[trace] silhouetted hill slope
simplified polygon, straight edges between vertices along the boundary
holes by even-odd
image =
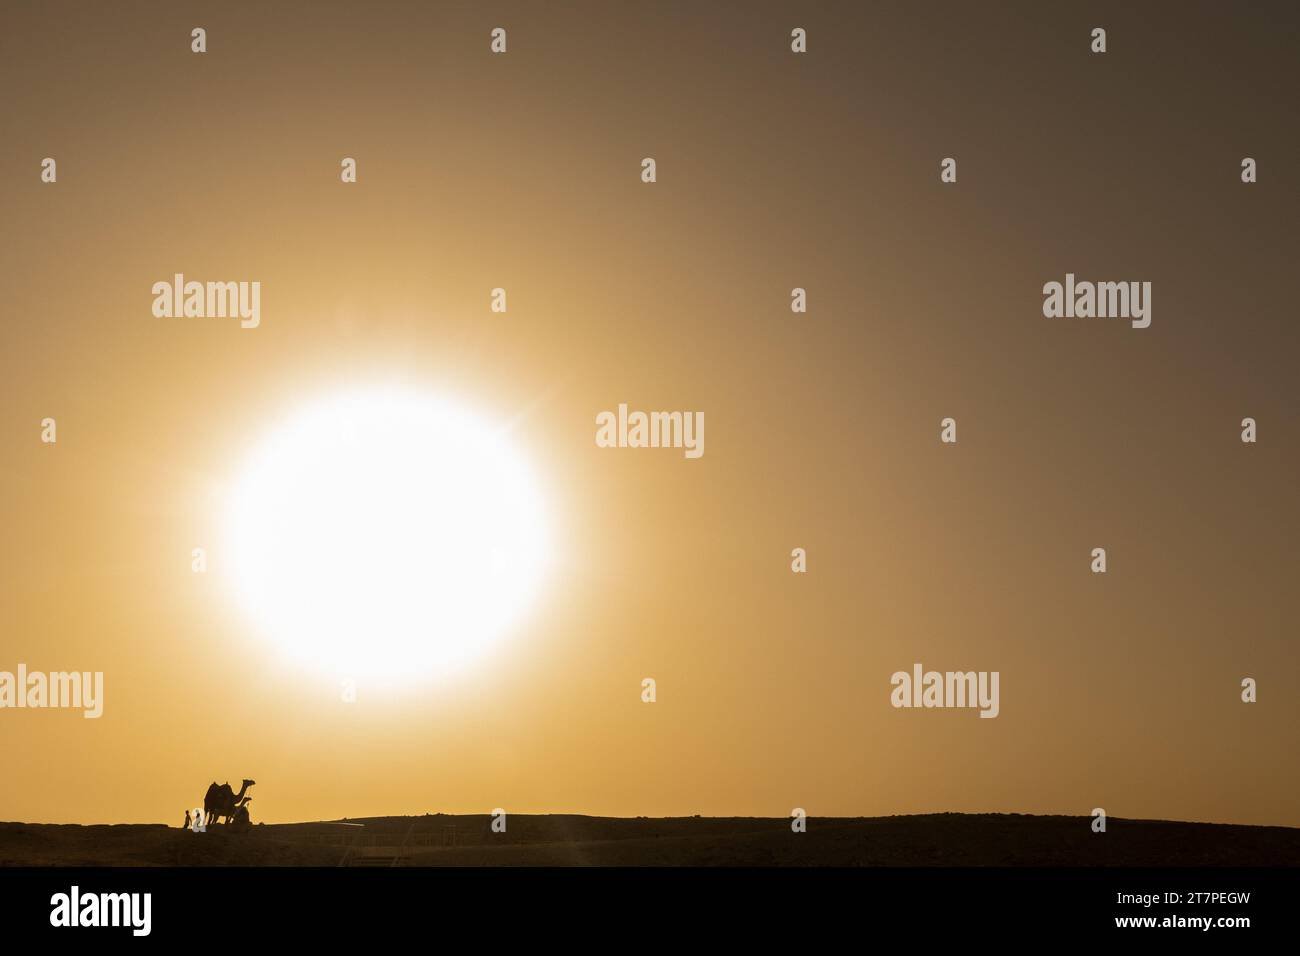
[[[1091,832],[1091,818],[1005,814],[948,814],[861,818],[809,818],[807,833],[792,834],[787,818],[612,818],[571,815],[510,815],[506,833],[491,833],[489,815],[358,818],[343,821],[261,826],[240,833],[217,827],[202,835],[160,825],[89,826],[0,823],[0,865],[227,866],[326,866],[367,864],[417,866],[551,866],[555,865],[684,866],[1300,866],[1300,829],[1136,820],[1110,818],[1105,835]]]

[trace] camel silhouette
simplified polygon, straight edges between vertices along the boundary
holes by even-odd
[[[255,785],[255,781],[247,778],[242,781],[242,787],[238,794],[234,793],[228,782],[220,785],[214,781],[210,786],[205,796],[204,809],[206,817],[206,823],[210,825],[216,823],[220,817],[225,817],[229,823],[238,815],[247,820],[247,812],[243,806],[252,799],[244,795],[250,786]],[[242,815],[237,813],[243,809]]]

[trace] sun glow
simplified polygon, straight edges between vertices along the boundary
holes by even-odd
[[[512,446],[507,433],[434,396],[390,389],[343,393],[309,406],[273,429],[252,453],[233,489],[228,523],[231,570],[239,599],[261,634],[298,662],[307,661],[345,677],[411,678],[449,673],[488,653],[534,599],[542,579],[549,546],[542,504],[529,467]]]

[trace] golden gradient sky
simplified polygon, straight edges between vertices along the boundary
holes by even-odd
[[[1297,103],[1294,6],[1034,4],[1008,4],[502,4],[6,4],[0,15],[0,450],[0,668],[104,670],[106,714],[0,710],[0,820],[178,823],[211,781],[256,777],[252,818],[269,822],[424,811],[748,815],[1019,811],[1300,825],[1300,674],[1296,649],[1300,444],[1295,303]],[[309,396],[376,380],[417,384],[506,422],[541,477],[556,531],[554,568],[541,600],[496,656],[460,678],[341,702],[333,682],[280,665],[234,606],[218,552],[207,576],[190,573],[190,548],[220,540],[220,503],[249,447],[288,408]],[[1001,671],[1001,715],[891,709],[889,675],[919,660],[928,667]],[[706,412],[706,455],[596,448],[593,416],[618,405]],[[1041,286],[1065,276],[1153,282],[1153,324],[1043,318]],[[219,319],[154,319],[150,285],[173,275],[262,282],[261,328]],[[1089,29],[1108,28],[1108,54],[1088,53]],[[508,54],[487,52],[493,26],[509,29]],[[1089,551],[1108,548],[1109,574],[1089,574]],[[938,443],[942,417],[959,420],[958,445]],[[1241,156],[1259,160],[1260,182],[1240,184]],[[791,27],[808,29],[809,54],[789,53]],[[959,183],[939,184],[942,157],[958,158]],[[339,183],[341,157],[358,159],[359,183]],[[809,314],[789,312],[793,286],[808,288]],[[1259,703],[1239,702],[1241,677],[1259,680]],[[1259,444],[1238,441],[1245,415],[1259,420]],[[789,572],[793,547],[808,548],[809,574]],[[43,417],[58,418],[58,445],[39,442]],[[639,182],[641,157],[657,158],[658,183]],[[509,290],[507,315],[487,309],[495,286]],[[38,180],[43,157],[58,159],[58,184]],[[208,29],[208,53],[190,53],[192,27]],[[658,680],[658,703],[639,700],[645,676]]]

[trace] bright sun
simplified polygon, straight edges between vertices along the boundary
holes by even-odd
[[[292,657],[345,677],[413,678],[451,672],[488,652],[535,597],[549,552],[542,504],[529,467],[511,445],[507,433],[432,395],[388,389],[343,393],[308,406],[272,430],[251,455],[229,498],[230,564],[240,600],[263,635]]]

